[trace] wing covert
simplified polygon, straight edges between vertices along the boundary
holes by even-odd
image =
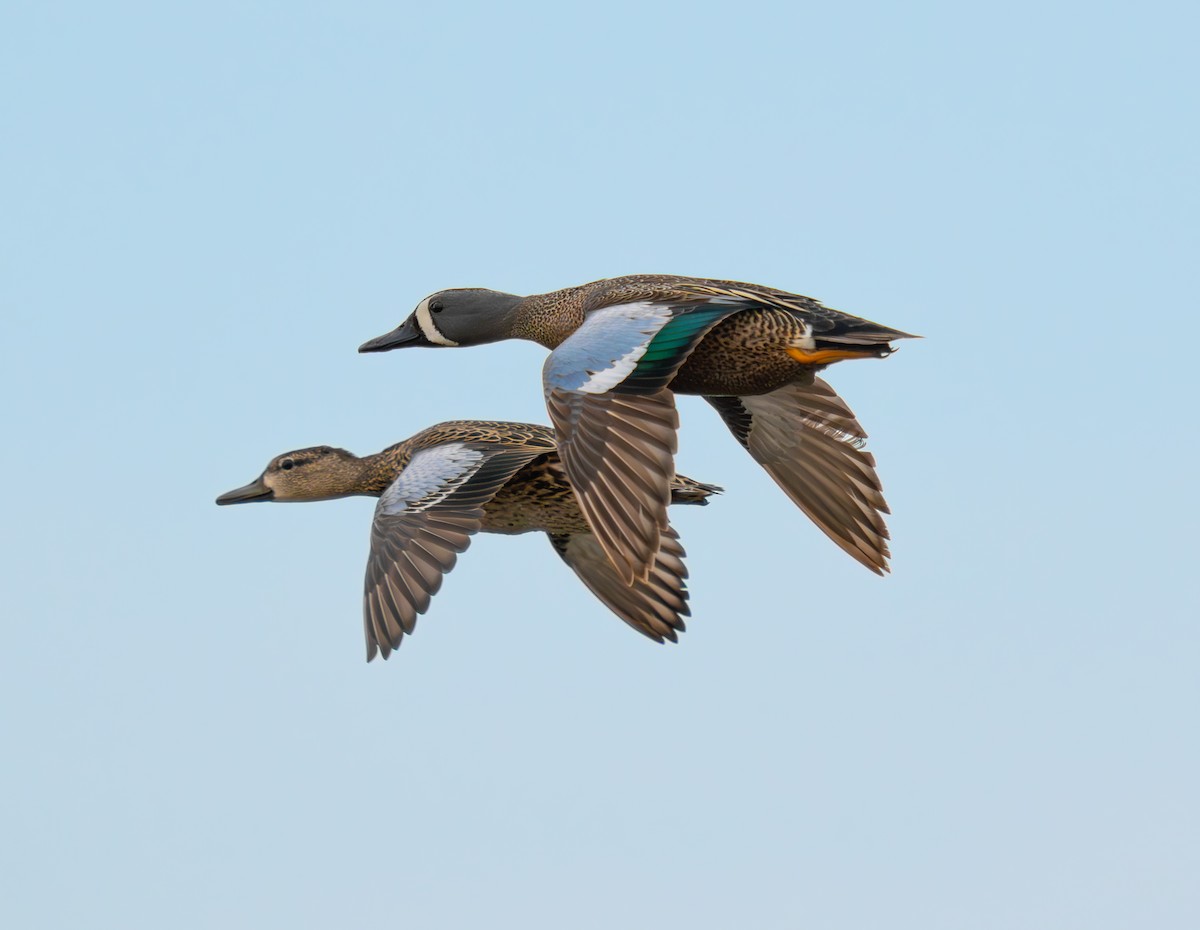
[[[483,507],[523,465],[546,451],[538,448],[513,448],[477,443],[449,443],[418,451],[380,498],[372,525],[370,550],[364,585],[364,623],[368,662],[380,651],[385,659],[398,647],[404,634],[413,632],[417,616],[425,612],[442,582],[483,522]]]
[[[713,298],[632,301],[590,311],[581,326],[551,353],[542,372],[547,406],[558,437],[560,457],[596,539],[626,584],[650,579],[663,531],[666,527],[678,421],[673,395],[666,387],[699,340],[720,320],[745,307],[741,304]]]

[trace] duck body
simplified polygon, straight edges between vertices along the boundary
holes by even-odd
[[[827,307],[810,297],[743,282],[669,275],[632,275],[526,297],[479,289],[444,290],[424,299],[398,329],[365,343],[359,351],[374,352],[409,346],[458,347],[514,338],[535,341],[552,351],[543,369],[543,386],[564,467],[590,525],[620,574],[631,584],[649,570],[670,499],[677,424],[674,393],[701,395],[715,407],[733,434],[800,508],[840,547],[875,573],[887,571],[888,536],[882,515],[888,511],[871,455],[862,448],[866,435],[849,408],[817,374],[831,363],[858,358],[884,358],[893,352],[891,342],[910,335]]]
[[[560,457],[554,452],[539,457],[521,468],[510,481],[499,489],[494,498],[485,505],[481,531],[505,535],[517,535],[532,532],[575,535],[590,533],[590,528],[567,477]],[[678,474],[672,482],[672,504],[708,504],[707,498],[718,491],[716,486],[702,483]]]
[[[665,385],[676,393],[711,396],[744,396],[768,393],[795,381],[810,379],[814,371],[835,361],[858,357],[884,357],[891,353],[890,340],[912,337],[905,333],[824,307],[820,302],[804,296],[735,281],[667,275],[632,275],[528,297],[517,308],[513,327],[514,337],[532,340],[553,351],[582,327],[589,316],[621,304],[664,304],[706,313],[696,342],[677,355],[668,356],[667,365],[676,364],[675,372]],[[662,335],[670,335],[670,322]],[[683,323],[689,314],[680,314]]]
[[[417,451],[452,443],[487,443],[541,451],[516,471],[482,506],[481,532],[516,535],[532,532],[563,533],[588,532],[588,527],[561,464],[552,429],[541,425],[498,421],[448,421],[429,428],[381,452],[388,464],[388,470],[395,477],[402,472]]]
[[[498,421],[463,420],[437,424],[375,454],[362,457],[328,446],[311,447],[277,455],[255,482],[218,497],[218,505],[259,501],[312,501],[359,495],[380,498],[373,522],[364,596],[364,622],[369,660],[380,652],[386,659],[415,624],[475,531],[510,535],[544,531],[555,550],[597,597],[634,628],[656,641],[676,640],[688,612],[683,549],[673,528],[665,528],[653,571],[636,586],[625,586],[603,554],[578,503],[559,456],[554,431],[541,425]],[[704,504],[719,488],[679,476],[672,484],[676,502]]]

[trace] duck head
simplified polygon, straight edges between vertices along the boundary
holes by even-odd
[[[333,499],[363,493],[359,488],[363,472],[362,460],[345,450],[326,446],[318,446],[292,451],[275,457],[258,478],[249,484],[222,494],[215,500],[218,505],[263,501],[312,501]]]
[[[409,346],[436,347],[453,347],[479,345],[512,337],[516,309],[523,299],[519,296],[485,289],[473,288],[440,291],[422,300],[410,316],[395,330],[370,340],[359,347],[361,353],[386,351]]]

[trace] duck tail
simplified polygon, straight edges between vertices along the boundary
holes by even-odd
[[[847,317],[830,331],[815,334],[815,343],[818,348],[831,348],[857,349],[865,354],[870,353],[881,353],[885,355],[895,350],[888,344],[896,340],[907,339],[918,339],[922,337],[859,318]]]
[[[707,505],[709,496],[722,493],[724,489],[720,486],[700,482],[682,475],[676,475],[672,483],[671,504],[682,504]]]
[[[917,336],[866,321],[850,318],[849,324],[811,336],[807,345],[794,345],[787,347],[786,352],[800,363],[823,366],[837,361],[859,358],[886,358],[897,350],[890,342],[898,339],[921,338]]]

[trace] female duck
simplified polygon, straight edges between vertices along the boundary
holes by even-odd
[[[626,623],[657,642],[676,641],[688,612],[683,549],[669,524],[662,530],[650,574],[629,587],[618,576],[593,536],[564,473],[552,430],[539,425],[488,421],[456,421],[438,424],[376,454],[360,458],[344,450],[323,446],[292,451],[274,458],[254,482],[216,498],[219,505],[259,501],[316,501],[356,495],[379,497],[372,526],[364,595],[364,619],[368,662],[379,652],[386,659],[427,609],[432,598],[476,531],[510,534],[546,531],[554,548],[590,590]],[[674,502],[702,504],[721,489],[678,476],[672,483]]]

